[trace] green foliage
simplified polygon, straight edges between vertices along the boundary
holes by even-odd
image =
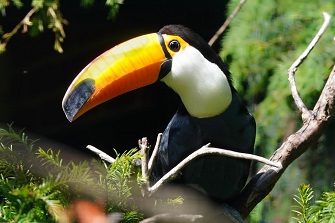
[[[8,131],[0,128],[0,195],[1,199],[0,206],[0,221],[30,222],[34,221],[43,222],[54,222],[50,219],[57,219],[57,215],[62,208],[62,206],[59,201],[62,196],[51,184],[51,182],[41,178],[34,174],[33,173],[34,162],[33,141],[29,140],[27,136],[22,132],[17,135],[11,127]]]
[[[4,198],[0,207],[1,213],[0,220],[3,221],[28,222],[34,222],[32,221],[43,222],[54,222],[54,219],[58,219],[58,215],[62,214],[63,209],[63,205],[61,204],[59,199],[62,195],[57,191],[52,189],[52,185],[47,181],[41,183],[37,183],[39,180],[32,178],[28,184],[21,184],[18,182],[15,183],[8,178],[4,178],[1,174],[0,182],[1,190],[1,194]]]
[[[0,129],[0,168],[2,176],[6,178],[10,178],[13,180],[24,182],[28,182],[32,176],[29,168],[31,164],[29,161],[25,162],[22,159],[23,154],[24,156],[29,159],[29,154],[32,154],[33,142],[27,139],[29,138],[22,132],[20,134],[16,134],[10,127],[9,131],[3,130],[5,129]],[[13,150],[13,146],[24,148],[20,150]]]
[[[99,191],[100,195],[106,198],[109,207],[108,210],[109,212],[114,211],[126,210],[126,212],[130,213],[134,207],[132,203],[132,196],[135,189],[136,188],[140,189],[137,185],[137,176],[140,172],[138,167],[133,164],[135,160],[140,159],[141,156],[137,149],[133,149],[127,152],[126,152],[121,155],[117,153],[117,157],[115,161],[112,165],[108,165],[105,163],[96,163],[96,171],[100,177],[99,180]]]
[[[303,51],[321,26],[323,18],[321,12],[326,10],[329,14],[334,14],[335,2],[330,0],[323,2],[303,0],[293,2],[288,0],[279,2],[258,0],[248,2],[231,24],[230,29],[223,41],[221,56],[227,59],[230,65],[230,69],[233,74],[235,85],[253,109],[257,120],[263,120],[258,122],[258,133],[262,140],[256,142],[263,148],[275,148],[282,136],[287,134],[291,130],[287,128],[289,122],[297,117],[293,106],[287,79],[287,70],[294,61]],[[333,49],[334,23],[332,23],[324,37],[298,71],[296,76],[299,92],[309,107],[315,102],[317,93],[319,93],[329,72],[335,58]],[[266,155],[273,151],[266,151]],[[230,11],[233,6],[231,2]]]
[[[109,13],[108,18],[113,19],[116,17],[120,6],[121,5],[124,3],[124,0],[106,0],[105,4],[108,8],[109,6]],[[81,5],[84,7],[89,7],[93,6],[96,1],[94,0],[81,0]]]
[[[173,205],[179,205],[183,204],[184,200],[182,197],[178,196],[178,197],[173,199],[169,198],[168,197],[167,203]]]
[[[68,22],[64,19],[60,9],[60,0],[32,0],[30,5],[32,6],[30,10],[17,26],[14,27],[13,30],[4,34],[0,23],[0,34],[3,40],[0,43],[0,53],[5,52],[7,44],[12,37],[22,28],[23,33],[29,32],[30,35],[34,37],[38,35],[46,30],[50,30],[55,34],[54,48],[57,52],[61,53],[63,52],[62,43],[64,40],[66,35],[65,33],[64,26]],[[24,3],[19,0],[0,0],[0,10],[1,16],[6,16],[6,7],[8,7],[12,4],[19,9],[23,7]],[[108,17],[113,19],[116,17],[120,4],[123,4],[124,0],[106,0],[106,6],[110,9]],[[90,7],[97,1],[93,0],[81,0],[81,5],[86,7]]]
[[[293,102],[289,86],[287,70],[306,48],[323,23],[323,11],[335,16],[335,4],[334,0],[314,1],[304,0],[292,1],[288,0],[278,1],[271,1],[253,0],[246,3],[238,14],[233,20],[223,39],[220,55],[227,61],[230,66],[235,86],[250,108],[256,119],[257,127],[256,153],[266,157],[270,156],[283,140],[301,126],[301,119]],[[333,153],[331,149],[334,145],[326,145],[330,140],[324,137],[314,150],[306,152],[299,163],[293,163],[290,171],[286,171],[270,195],[265,199],[266,205],[262,206],[260,213],[264,213],[264,217],[286,222],[288,217],[284,213],[289,212],[290,204],[285,197],[290,196],[295,192],[295,188],[303,182],[309,181],[303,177],[313,178],[314,180],[311,184],[327,187],[331,186],[334,179],[327,177],[320,177],[320,175],[334,176],[334,170]],[[299,93],[310,110],[314,104],[335,61],[335,51],[333,38],[335,34],[335,24],[333,19],[324,35],[312,52],[299,68],[295,76]],[[239,1],[231,0],[228,15],[235,7]],[[327,173],[320,171],[320,169],[327,170]],[[333,131],[328,137],[333,137]],[[314,173],[313,177],[308,173]],[[321,164],[320,159],[324,160]]]
[[[124,3],[124,0],[106,0],[105,4],[108,8],[109,6],[109,13],[108,18],[113,19],[115,19],[117,15],[120,5]],[[81,0],[81,5],[84,7],[89,7],[93,6],[96,1],[97,0]]]
[[[19,222],[56,222],[65,216],[65,210],[71,203],[73,199],[80,198],[85,198],[94,201],[100,200],[106,203],[106,212],[119,212],[124,213],[124,222],[137,222],[143,218],[132,201],[135,186],[139,189],[136,181],[139,168],[133,164],[136,159],[140,159],[140,155],[136,148],[122,154],[117,154],[116,162],[111,165],[95,160],[89,162],[85,161],[77,164],[73,162],[65,164],[60,156],[60,151],[55,153],[52,149],[44,150],[41,148],[35,149],[33,142],[23,132],[17,133],[9,126],[9,130],[0,129],[0,221]]]
[[[265,204],[264,202],[260,202],[253,210],[248,217],[247,220],[248,223],[257,223],[262,222],[263,218],[262,213],[264,209],[264,204]]]
[[[110,8],[108,17],[114,20],[117,15],[119,8],[120,5],[123,4],[124,0],[106,0],[106,5]]]
[[[65,33],[63,25],[66,24],[66,20],[63,18],[59,8],[59,0],[31,0],[31,9],[26,15],[13,29],[13,30],[2,35],[3,41],[0,42],[0,53],[5,51],[7,45],[10,39],[22,28],[23,33],[29,32],[31,36],[35,36],[44,31],[46,28],[52,31],[55,35],[54,49],[62,54],[63,50],[60,44],[64,41]],[[6,15],[5,11],[6,7],[10,6],[10,2],[18,8],[21,8],[24,4],[20,1],[16,0],[14,1],[7,1],[7,4],[0,4],[0,11],[2,12],[2,16]]]
[[[23,4],[21,0],[14,0],[10,1],[6,0],[0,0],[0,12],[2,16],[5,16],[6,14],[6,6],[7,8],[10,4],[11,2],[16,8],[20,8],[24,5]]]
[[[293,206],[293,211],[296,215],[294,218],[297,222],[302,223],[312,223],[335,222],[335,191],[325,192],[321,195],[320,199],[313,202],[314,193],[312,188],[308,185],[303,184],[297,189],[297,193],[294,197],[294,201],[298,204],[295,206]]]
[[[296,209],[292,211],[297,214],[298,217],[294,217],[294,219],[295,219],[300,223],[310,222],[310,220],[312,216],[310,213],[311,213],[311,204],[313,197],[313,192],[312,188],[309,185],[303,184],[297,189],[298,194],[294,195],[294,201],[299,205],[292,208]]]

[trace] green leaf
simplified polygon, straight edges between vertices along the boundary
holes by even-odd
[[[106,5],[109,6],[110,9],[108,17],[112,19],[115,19],[119,10],[119,7],[122,3],[123,5],[124,0],[106,0]]]
[[[12,0],[13,4],[18,8],[24,7],[23,6],[23,2],[22,4],[21,0]]]
[[[36,151],[37,156],[42,162],[42,166],[47,166],[47,167],[51,165],[56,167],[61,168],[62,166],[62,161],[63,161],[60,157],[60,150],[55,154],[53,150],[51,149],[49,149],[46,151],[41,148],[39,148],[37,152]]]
[[[294,195],[294,200],[298,205],[293,207],[293,211],[296,215],[294,218],[298,223],[304,223],[335,222],[335,191],[324,192],[319,199],[313,202],[313,191],[309,185],[302,184],[297,190],[298,194]]]
[[[32,7],[42,8],[44,4],[44,0],[32,0],[32,4],[31,2]]]
[[[297,189],[298,194],[296,195],[294,195],[294,200],[298,205],[293,207],[293,213],[294,211],[297,217],[293,217],[300,223],[306,223],[310,222],[311,213],[310,215],[311,207],[311,201],[313,197],[313,192],[312,188],[309,185],[303,184]]]
[[[64,209],[70,205],[72,200],[78,198],[82,199],[86,198],[96,201],[105,201],[106,205],[106,210],[110,212],[121,212],[124,216],[124,222],[138,222],[143,218],[143,214],[139,213],[133,202],[133,193],[139,194],[140,188],[137,183],[136,178],[140,170],[138,166],[134,164],[134,160],[141,159],[141,153],[136,149],[132,149],[121,154],[117,154],[117,158],[113,164],[108,164],[102,161],[93,160],[92,162],[85,161],[77,163],[72,162],[64,163],[62,158],[60,150],[56,151],[49,149],[45,150],[40,147],[37,150],[33,148],[32,141],[27,137],[23,131],[16,133],[10,125],[9,130],[0,129],[0,197],[2,198],[0,204],[0,220],[4,222],[60,222],[64,215]],[[181,198],[173,202],[176,204]],[[27,154],[21,155],[24,150]]]

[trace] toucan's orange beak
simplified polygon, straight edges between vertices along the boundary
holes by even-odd
[[[153,83],[157,81],[162,71],[167,69],[162,69],[162,65],[169,60],[164,52],[162,42],[162,38],[159,33],[152,33],[135,38],[125,42],[107,51],[99,56],[84,68],[74,80],[68,89],[63,99],[62,106],[66,116],[69,121],[73,121],[87,111],[96,106],[104,102],[117,96],[130,91]]]

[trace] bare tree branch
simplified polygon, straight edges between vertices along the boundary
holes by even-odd
[[[309,45],[306,49],[292,65],[288,70],[289,80],[290,85],[293,98],[297,107],[300,111],[302,113],[302,117],[303,121],[310,118],[313,116],[312,112],[309,110],[303,102],[298,93],[297,88],[295,82],[294,75],[297,69],[307,57],[319,40],[326,30],[330,22],[331,17],[328,13],[324,12],[323,11],[324,18],[324,22],[320,29]]]
[[[91,145],[87,145],[86,148],[98,155],[101,159],[111,164],[113,164],[115,161],[115,159],[104,152]]]
[[[158,153],[158,151],[161,141],[162,137],[162,133],[159,133],[157,137],[155,146],[150,158],[148,165],[148,175],[150,175],[152,170],[153,164],[154,161]]]
[[[240,0],[240,2],[234,10],[229,16],[223,24],[219,29],[209,41],[208,43],[211,47],[219,37],[225,30],[229,25],[232,20],[240,10],[244,4],[245,4],[247,0]]]
[[[149,153],[150,147],[146,137],[141,138],[143,139],[138,140],[138,144],[141,151],[142,156],[141,161],[142,176],[141,180],[143,183],[142,187],[141,188],[142,196],[147,196],[148,193],[149,181],[148,167]]]
[[[150,147],[146,137],[144,137],[138,141],[138,144],[141,151],[142,157],[142,178],[147,179],[148,179],[148,160]]]
[[[251,154],[237,152],[220,148],[209,147],[209,143],[194,152],[188,156],[177,165],[173,168],[167,173],[158,181],[152,186],[148,188],[149,192],[149,196],[150,196],[156,192],[161,186],[173,180],[177,174],[179,172],[189,163],[196,158],[206,155],[214,155],[212,154],[231,157],[241,159],[246,159],[253,160],[265,163],[268,165],[272,166],[275,168],[281,169],[282,165],[278,162],[272,162],[269,160],[265,158]]]
[[[21,27],[23,27],[22,32],[23,33],[27,32],[28,30],[28,26],[33,24],[32,23],[30,20],[31,16],[37,12],[40,8],[39,7],[36,7],[32,8],[18,24],[14,27],[12,31],[9,32],[4,34],[2,37],[3,41],[1,44],[4,49],[7,45],[12,36],[13,36],[18,32]]]
[[[288,137],[285,141],[273,154],[270,159],[275,162],[280,162],[283,166],[283,168],[277,170],[265,164],[258,173],[252,178],[232,205],[240,213],[243,218],[246,218],[254,207],[266,196],[267,196],[288,166],[308,149],[312,145],[317,142],[328,122],[330,116],[334,109],[335,99],[335,65],[330,74],[327,82],[312,112],[313,115],[307,115],[304,119],[304,124],[298,131]],[[317,41],[315,37],[308,48],[312,49]],[[296,62],[290,67],[296,70],[296,69],[302,61],[300,62]],[[297,107],[301,108],[301,103],[304,104],[300,98],[300,102],[295,100]],[[300,58],[304,58],[309,54],[310,50],[304,52]],[[291,85],[291,92],[296,91],[295,87]],[[325,16],[325,20],[329,20],[329,15],[324,14]],[[323,31],[319,31],[316,36],[321,36]],[[300,110],[304,114],[307,109],[305,108]],[[323,30],[326,28],[324,23]]]

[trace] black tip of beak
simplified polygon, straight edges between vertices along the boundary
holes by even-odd
[[[63,103],[63,110],[67,118],[71,123],[78,112],[91,96],[93,93],[95,89],[95,82],[93,79],[89,78],[82,81],[77,85],[74,88],[70,93]]]

